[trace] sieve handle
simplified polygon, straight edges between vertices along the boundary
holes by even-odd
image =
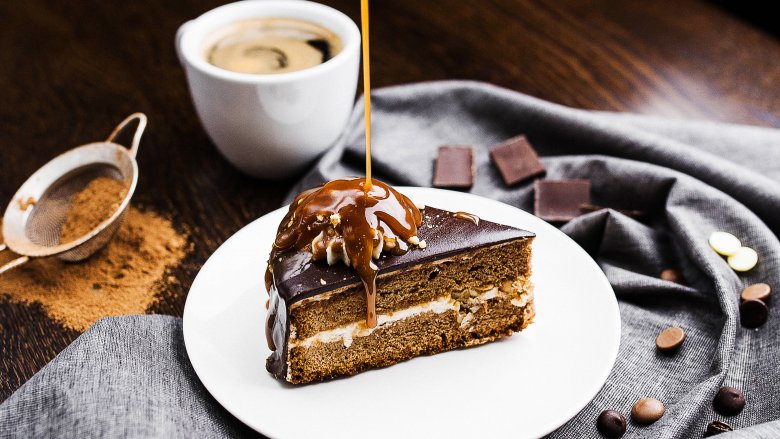
[[[22,256],[0,267],[0,274],[2,274],[29,261],[31,259],[27,256]],[[4,243],[0,243],[0,253],[8,248]]]
[[[140,140],[147,123],[147,116],[141,112],[135,113],[129,116],[119,124],[109,136],[107,142],[114,143],[114,139],[133,121],[138,120],[138,124],[129,149],[129,155],[134,158],[135,158],[140,142]]]

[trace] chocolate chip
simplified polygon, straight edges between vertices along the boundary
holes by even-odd
[[[750,270],[756,266],[758,262],[758,254],[754,249],[747,247],[741,247],[734,254],[727,257],[727,263],[732,269],[738,272],[745,272]]]
[[[659,350],[663,352],[672,352],[680,348],[686,337],[685,331],[678,327],[668,327],[659,333],[656,339],[656,345]]]
[[[672,268],[667,268],[660,273],[659,277],[663,280],[672,282],[680,284],[685,284],[685,280],[680,272]]]
[[[546,171],[540,161],[536,152],[526,138],[522,135],[510,139],[500,144],[493,147],[490,151],[490,157],[494,164],[498,169],[506,185],[509,186],[522,182],[535,177],[541,177],[545,175]]]
[[[719,254],[725,256],[729,256],[735,254],[742,246],[740,241],[737,237],[730,233],[721,231],[716,231],[711,234],[708,240],[709,245]]]
[[[740,318],[742,326],[749,328],[756,328],[762,325],[767,321],[768,315],[768,307],[763,301],[756,299],[750,299],[741,303],[740,308]]]
[[[569,221],[581,214],[580,207],[583,203],[589,203],[590,199],[590,180],[537,180],[535,183],[535,215],[547,221],[556,222],[564,222]]]
[[[764,283],[758,283],[747,286],[741,293],[741,298],[743,301],[752,300],[760,300],[767,304],[771,294],[771,288],[768,284]]]
[[[724,386],[719,389],[713,401],[713,406],[720,414],[730,416],[738,414],[744,409],[745,403],[745,398],[742,392],[734,387]]]
[[[724,422],[720,421],[713,421],[708,424],[705,435],[707,437],[727,432],[733,431],[733,428],[728,424]]]
[[[652,423],[660,419],[664,414],[665,408],[662,402],[653,398],[642,398],[633,405],[631,413],[631,416],[634,421],[641,424],[647,424]]]
[[[434,173],[433,186],[437,187],[452,188],[468,188],[472,186],[474,177],[473,151],[471,147],[467,146],[441,146],[438,150]]]
[[[627,425],[625,417],[619,412],[612,410],[605,410],[597,417],[597,429],[602,435],[608,438],[620,438],[626,431],[626,425]]]

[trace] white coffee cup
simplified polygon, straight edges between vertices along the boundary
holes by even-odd
[[[354,101],[357,82],[360,47],[360,33],[354,22],[346,15],[325,5],[301,0],[246,0],[221,6],[183,24],[177,31],[176,46],[180,60],[185,70],[194,104],[200,120],[211,139],[225,158],[240,170],[252,176],[275,179],[289,176],[300,171],[333,144],[347,123]],[[331,30],[341,39],[343,48],[337,55],[322,64],[302,70],[278,74],[251,74],[232,72],[206,62],[204,44],[214,32],[237,21],[265,17],[291,18],[310,21]]]

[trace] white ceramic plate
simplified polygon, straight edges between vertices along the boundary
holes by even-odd
[[[500,202],[464,193],[425,188],[398,188],[417,202],[454,211],[466,210],[485,219],[531,230],[538,235],[533,245],[533,276],[537,314],[535,322],[520,334],[487,345],[418,358],[383,369],[368,371],[353,377],[297,387],[281,383],[266,372],[264,365],[269,354],[264,335],[266,293],[263,280],[267,255],[286,208],[279,209],[252,222],[226,241],[207,261],[192,284],[185,306],[183,328],[186,350],[197,374],[210,393],[231,413],[257,431],[274,438],[311,438],[315,437],[364,438],[503,437],[528,438],[546,435],[578,413],[599,391],[614,364],[620,342],[620,317],[614,293],[601,270],[583,249],[560,231],[530,214]]]

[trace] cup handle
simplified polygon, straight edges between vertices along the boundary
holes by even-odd
[[[113,143],[117,135],[126,128],[128,124],[137,119],[138,123],[129,149],[129,155],[134,158],[135,158],[140,142],[141,137],[147,124],[147,116],[141,112],[135,113],[129,116],[119,124],[109,136],[107,142]]]
[[[181,40],[183,36],[187,29],[191,26],[192,20],[191,20],[182,24],[178,29],[176,33],[175,42],[175,46],[178,57],[181,65],[184,66],[185,62],[184,57],[181,46]]]

